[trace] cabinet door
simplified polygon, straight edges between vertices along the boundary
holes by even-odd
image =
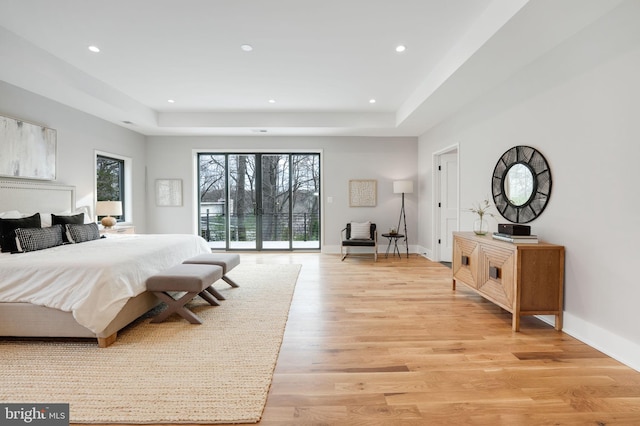
[[[458,236],[454,236],[453,250],[452,269],[453,275],[455,279],[460,281],[471,287],[477,288],[478,263],[479,243],[473,240],[464,238]]]
[[[515,305],[516,288],[515,281],[516,250],[506,249],[486,244],[481,244],[478,258],[478,290],[490,300],[508,310],[512,311]]]

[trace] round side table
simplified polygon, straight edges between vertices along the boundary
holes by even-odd
[[[400,258],[401,256],[398,246],[398,239],[401,239],[405,237],[404,234],[400,234],[396,233],[395,234],[385,233],[386,234],[382,234],[382,236],[388,239],[388,245],[386,251],[385,257],[388,257],[388,254],[391,248],[392,242],[393,244],[393,257],[397,253]]]

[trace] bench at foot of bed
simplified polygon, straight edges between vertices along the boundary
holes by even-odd
[[[222,277],[222,267],[213,265],[195,264],[179,264],[163,272],[154,275],[147,279],[146,285],[148,290],[153,292],[156,296],[167,304],[167,309],[154,318],[151,322],[156,323],[162,322],[175,312],[193,324],[201,324],[202,320],[184,305],[198,295],[207,301],[211,306],[219,306],[214,296],[217,292],[210,286]],[[174,299],[169,292],[186,292],[180,298]]]
[[[231,270],[240,264],[240,255],[233,253],[209,253],[199,255],[184,261],[183,264],[204,264],[220,266],[223,270],[223,274],[222,279],[232,287],[236,288],[240,286],[227,276],[227,275]]]

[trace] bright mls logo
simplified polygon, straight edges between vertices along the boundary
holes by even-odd
[[[60,426],[69,426],[69,404],[0,404],[0,424],[4,426],[17,425]]]

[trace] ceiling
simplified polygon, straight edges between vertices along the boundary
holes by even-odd
[[[0,79],[145,135],[315,135],[418,136],[616,6],[619,0],[390,0],[109,0],[0,0]],[[247,44],[254,48],[249,53],[240,47]],[[99,47],[99,54],[88,50],[91,45]],[[406,46],[405,52],[395,52],[398,45]]]

